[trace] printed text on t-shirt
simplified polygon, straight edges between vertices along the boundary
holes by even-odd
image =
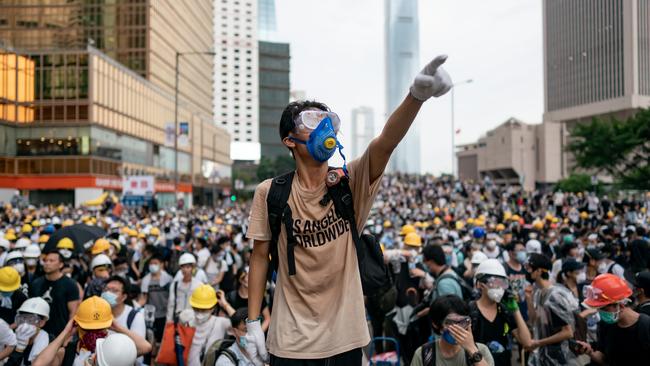
[[[324,245],[336,239],[345,233],[350,231],[349,222],[337,215],[333,206],[328,213],[320,220],[293,219],[293,232],[297,243],[304,247],[315,247]]]

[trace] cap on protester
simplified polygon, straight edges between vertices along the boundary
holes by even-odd
[[[562,261],[562,267],[561,272],[565,273],[581,269],[585,267],[585,263],[579,262],[574,258],[570,257],[572,258],[567,258]]]
[[[544,269],[550,271],[552,268],[552,263],[548,257],[542,254],[536,253],[531,253],[528,259],[528,264],[533,270],[540,269]]]
[[[526,252],[531,253],[541,254],[542,250],[541,242],[535,239],[532,239],[527,242],[525,246],[526,250]]]
[[[647,271],[638,272],[635,276],[635,283],[634,285],[638,288],[643,288],[645,292],[646,297],[650,296],[650,271],[645,270]]]

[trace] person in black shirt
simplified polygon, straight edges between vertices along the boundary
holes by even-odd
[[[508,286],[508,282],[505,269],[497,259],[488,259],[479,265],[475,274],[476,286],[481,292],[481,297],[476,301],[470,302],[470,315],[472,319],[472,330],[475,341],[486,344],[493,357],[495,366],[510,366],[512,356],[510,342],[510,335],[514,335],[518,342],[525,347],[530,346],[531,336],[521,314],[515,297],[511,295],[503,298]]]
[[[58,335],[65,327],[68,322],[75,314],[79,304],[80,296],[79,290],[74,281],[63,274],[62,271],[64,264],[62,255],[58,252],[51,252],[46,255],[43,264],[43,270],[45,275],[34,280],[30,288],[30,297],[42,297],[50,306],[50,316],[48,321],[42,329],[53,335]]]
[[[601,319],[598,331],[598,342],[593,346],[587,343],[578,341],[580,351],[590,355],[592,361],[598,364],[606,364],[611,366],[626,365],[650,365],[650,316],[636,312],[626,305],[632,292],[626,281],[613,274],[603,274],[596,277],[586,294],[585,304],[591,307],[597,308]]]
[[[239,270],[237,274],[237,289],[232,291],[227,294],[227,302],[236,310],[248,307],[248,277],[249,267],[244,267]],[[270,312],[266,301],[263,297],[262,301],[261,312],[263,317],[262,328],[265,332],[267,330],[271,319]]]
[[[637,305],[635,310],[639,313],[642,313],[650,316],[650,271],[644,271],[636,274],[635,279],[635,285],[638,291],[637,296]]]

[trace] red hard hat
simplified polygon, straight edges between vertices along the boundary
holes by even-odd
[[[597,276],[586,291],[584,303],[588,306],[593,307],[601,307],[622,301],[632,295],[632,291],[625,280],[613,274],[608,273]]]

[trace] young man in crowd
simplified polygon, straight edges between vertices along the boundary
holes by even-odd
[[[342,365],[361,365],[361,348],[367,345],[370,339],[365,319],[364,303],[355,248],[349,223],[334,213],[334,201],[324,201],[327,190],[328,160],[341,144],[335,139],[340,126],[340,118],[322,103],[301,101],[290,103],[285,109],[280,120],[280,136],[284,145],[291,151],[296,163],[296,170],[288,200],[297,239],[302,245],[287,247],[286,233],[281,234],[277,243],[279,263],[271,324],[268,334],[269,354],[260,322],[260,314],[269,265],[271,232],[267,215],[267,197],[272,180],[263,181],[256,189],[249,220],[250,224],[247,236],[255,241],[251,258],[248,332],[254,339],[253,356],[257,362],[270,361],[271,365],[304,364],[308,359],[317,364]],[[372,141],[363,155],[343,167],[350,186],[357,230],[361,232],[379,187],[380,178],[393,151],[404,137],[424,102],[431,97],[443,96],[452,86],[450,77],[441,67],[447,56],[439,56],[426,66],[416,77],[406,98],[388,119],[381,134]],[[317,240],[318,231],[327,232],[330,225],[312,231],[313,223],[321,223],[330,214],[332,224],[345,230],[335,230],[336,236],[328,235],[324,241]],[[287,256],[289,247],[295,264],[295,274],[289,275]]]

